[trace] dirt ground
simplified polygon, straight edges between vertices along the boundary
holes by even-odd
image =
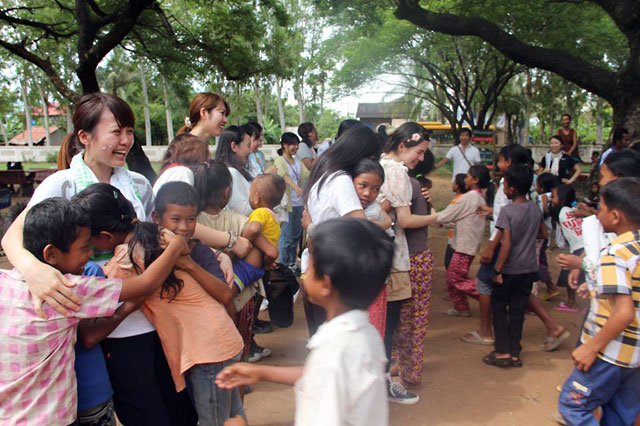
[[[417,404],[409,406],[390,404],[390,420],[393,425],[553,425],[552,415],[556,412],[558,392],[555,387],[562,383],[572,368],[570,353],[576,338],[582,314],[553,312],[553,316],[572,333],[571,339],[553,353],[542,352],[540,346],[545,337],[544,327],[537,317],[526,315],[522,357],[524,368],[501,369],[483,364],[481,358],[493,348],[464,343],[460,339],[461,335],[479,327],[478,303],[471,302],[472,318],[449,317],[443,314],[451,305],[443,299],[446,295],[444,276],[443,257],[446,244],[446,230],[432,226],[429,232],[429,244],[434,254],[436,267],[434,273],[429,324],[425,344],[425,358],[423,384],[413,391],[420,395],[421,401]],[[261,383],[253,387],[253,392],[246,396],[245,407],[250,424],[275,426],[292,424],[294,415],[294,397],[292,388],[268,383]],[[307,353],[305,346],[308,336],[301,299],[295,305],[295,322],[289,329],[276,329],[272,334],[258,335],[256,339],[260,345],[271,348],[273,355],[261,363],[276,365],[294,365],[303,363]],[[433,192],[434,204],[439,208],[446,206],[451,195],[449,178],[435,176]],[[558,270],[553,259],[558,252],[549,252],[553,278],[557,276]],[[3,255],[0,259],[0,268],[11,268]],[[544,304],[550,311],[560,300]],[[474,274],[478,266],[476,261],[472,270]],[[268,318],[264,311],[261,317]]]
[[[425,344],[425,361],[422,387],[412,390],[420,395],[421,402],[410,406],[390,404],[390,420],[393,425],[553,425],[552,415],[556,412],[558,394],[556,387],[561,384],[572,369],[570,353],[576,339],[582,314],[554,312],[553,308],[560,300],[544,303],[555,318],[571,332],[572,337],[555,352],[548,353],[541,350],[540,346],[545,337],[545,328],[535,316],[526,315],[522,357],[524,368],[501,369],[483,364],[482,359],[492,348],[461,342],[460,336],[479,327],[478,303],[471,302],[472,318],[449,317],[443,313],[451,306],[444,299],[446,295],[443,260],[446,243],[446,230],[432,226],[429,232],[429,244],[434,254],[436,267],[433,282],[429,323]],[[246,397],[245,406],[250,424],[275,426],[293,424],[294,398],[292,388],[275,384],[261,383],[253,387],[254,391]],[[261,363],[276,365],[292,365],[303,363],[306,355],[305,343],[308,337],[301,300],[295,306],[295,322],[289,329],[277,329],[271,334],[256,336],[257,343],[272,349],[273,355]],[[445,206],[451,193],[449,179],[435,176],[433,193],[435,206]],[[553,278],[557,276],[558,270],[553,259],[558,252],[550,252],[550,260]],[[474,275],[478,266],[476,261],[472,270]]]

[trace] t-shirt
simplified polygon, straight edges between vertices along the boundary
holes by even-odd
[[[264,174],[266,167],[267,163],[263,153],[260,150],[255,153],[250,153],[247,162],[246,167],[250,174],[254,178],[259,175]]]
[[[157,178],[153,186],[154,195],[156,195],[162,186],[167,183],[176,181],[183,182],[187,183],[192,186],[194,185],[194,176],[193,172],[189,167],[178,165],[174,166],[170,166],[163,171]]]
[[[428,246],[427,242],[428,234],[428,226],[420,228],[409,228],[405,229],[405,234],[408,246],[409,254],[413,255],[421,252],[427,250]],[[429,215],[429,208],[428,204],[422,195],[421,188],[419,181],[414,178],[410,178],[412,190],[411,207],[411,213],[418,215]]]
[[[504,191],[504,178],[501,178],[499,186],[494,198],[493,209],[493,218],[490,224],[490,238],[493,239],[496,235],[498,231],[496,228],[496,223],[499,216],[502,208],[507,205],[511,203]]]
[[[510,230],[512,235],[511,241],[512,245],[509,256],[502,269],[502,273],[515,275],[536,272],[538,269],[538,260],[536,254],[536,247],[535,242],[542,220],[542,215],[536,203],[532,201],[528,201],[520,204],[511,203],[503,207],[501,211],[496,224],[496,228],[504,230]]]
[[[102,404],[111,399],[113,392],[110,382],[103,353],[99,344],[87,349],[79,341],[75,347],[75,371],[77,379],[78,405],[78,411],[90,409]],[[106,277],[100,266],[94,262],[90,262],[85,266],[83,275],[88,276]]]
[[[446,155],[446,159],[452,160],[453,164],[452,182],[457,174],[466,174],[471,166],[481,162],[480,151],[474,145],[468,145],[465,150],[461,144],[449,149]]]
[[[0,355],[0,425],[69,425],[75,421],[77,413],[77,384],[74,370],[76,334],[80,319],[112,316],[116,309],[122,286],[121,280],[65,275],[77,285],[68,289],[82,300],[78,312],[71,311],[69,317],[64,317],[47,304],[42,305],[48,320],[43,320],[36,315],[31,295],[25,282],[17,270],[0,272]]]
[[[287,176],[300,187],[302,187],[307,178],[309,173],[307,168],[296,156],[291,163],[282,156],[277,158],[274,162],[277,174],[283,177]],[[287,211],[291,212],[293,207],[297,207],[305,205],[302,198],[296,193],[294,189],[287,185],[287,191],[283,201],[287,207]]]
[[[314,149],[310,148],[305,142],[300,142],[296,156],[298,158],[301,160],[308,158],[315,159],[317,155]]]
[[[331,147],[335,141],[335,139],[327,139],[320,144],[317,149],[317,156],[318,156],[322,155],[325,151]]]
[[[277,247],[280,236],[280,224],[276,217],[276,214],[271,210],[267,208],[257,208],[249,215],[249,222],[259,222],[262,226],[262,233],[267,240]]]
[[[563,152],[559,161],[557,177],[560,179],[567,179],[571,178],[574,172],[574,166],[579,162],[573,157]],[[544,170],[548,172],[552,172],[552,162],[553,160],[550,152],[543,156],[540,162],[540,167]]]
[[[550,192],[548,193],[542,194],[538,194],[536,198],[536,201],[540,210],[542,214],[543,212],[543,217],[545,225],[549,234],[552,232],[552,219],[551,215],[548,215],[545,219],[544,216],[544,206],[545,198],[547,203],[548,203],[551,198],[552,193]]]
[[[574,215],[574,209],[567,207],[563,207],[560,211],[558,219],[561,226],[563,236],[569,244],[569,248],[571,253],[584,247],[582,236],[582,225],[583,219]]]
[[[234,212],[242,214],[246,216],[250,215],[253,209],[251,207],[249,201],[250,182],[234,167],[228,167],[230,173],[232,178],[232,185],[231,196],[225,209],[234,211]]]
[[[614,147],[611,147],[608,149],[601,155],[599,164],[600,166],[601,167],[604,162],[609,155],[617,152],[619,152],[614,149]]]
[[[210,296],[190,274],[176,268],[174,275],[184,283],[181,289],[172,300],[159,289],[150,297],[146,299],[142,309],[144,313],[156,327],[176,388],[178,392],[185,388],[184,372],[197,364],[217,363],[229,360],[239,353],[244,345],[241,337],[223,305]],[[128,245],[122,244],[116,248],[114,256],[104,268],[107,275],[125,278],[137,275],[129,256]],[[134,257],[137,264],[142,271],[144,264],[142,251],[135,250]]]
[[[602,250],[612,241],[617,237],[614,233],[605,233],[601,223],[598,219],[596,215],[592,215],[583,219],[582,224],[582,233],[584,252],[585,256],[584,260],[586,267],[586,280],[589,285],[593,286],[595,282],[595,276],[594,271]]]
[[[199,242],[197,242],[191,250],[190,257],[200,266],[212,275],[224,282],[226,282],[224,274],[217,259],[215,254],[212,249]]]
[[[380,335],[369,322],[367,311],[351,310],[336,317],[320,326],[307,345],[310,351],[305,363],[302,377],[297,381],[294,388],[296,404],[295,419],[295,426],[323,426],[330,425],[371,426],[387,426],[389,422],[387,391],[384,374],[386,363],[384,348]]]
[[[448,205],[446,209],[437,213],[437,222],[441,224],[454,223],[454,237],[451,243],[452,248],[457,252],[473,256],[477,254],[483,239],[486,222],[486,216],[477,214],[478,207],[486,205],[485,201],[480,190],[470,190],[464,194],[453,204]]]
[[[361,204],[350,176],[343,172],[337,172],[327,177],[319,191],[318,186],[319,181],[314,184],[310,191],[307,203],[307,208],[313,223],[317,225],[327,220],[340,217],[357,210],[362,210]]]
[[[198,215],[197,222],[210,228],[226,232],[233,232],[240,236],[248,224],[248,217],[244,215],[232,211],[222,210],[219,213],[214,215],[202,212]]]
[[[364,210],[365,215],[368,221],[372,221],[381,222],[385,220],[385,215],[379,202],[375,200],[367,206]],[[390,228],[386,229],[385,231],[390,237],[394,237],[394,232],[391,226]]]

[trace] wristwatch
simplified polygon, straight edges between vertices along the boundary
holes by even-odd
[[[494,268],[493,271],[494,276],[499,275],[503,274],[502,273],[502,272]]]
[[[238,237],[236,233],[232,231],[228,232],[229,235],[229,239],[227,245],[226,244],[226,249],[231,249],[235,246]]]

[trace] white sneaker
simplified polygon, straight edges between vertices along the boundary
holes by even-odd
[[[393,402],[406,405],[410,405],[419,402],[419,396],[407,391],[401,383],[396,382],[392,380],[387,379],[388,398],[390,402]]]

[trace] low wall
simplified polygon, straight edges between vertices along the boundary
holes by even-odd
[[[29,162],[41,162],[54,161],[60,147],[55,146],[21,147],[8,146],[6,147],[0,147],[0,162],[18,161]],[[151,162],[160,162],[166,150],[167,146],[153,146],[149,147],[142,147]],[[588,161],[591,157],[591,152],[596,151],[602,152],[603,147],[600,145],[586,145],[579,148],[582,160]],[[539,161],[548,150],[548,145],[530,145],[525,147],[532,149],[534,160]],[[280,145],[264,145],[261,149],[268,161],[273,161],[277,156],[277,150]],[[431,148],[435,156],[439,158],[443,157],[453,145],[449,144],[435,144]],[[215,154],[216,146],[212,145],[210,149],[212,156]]]

